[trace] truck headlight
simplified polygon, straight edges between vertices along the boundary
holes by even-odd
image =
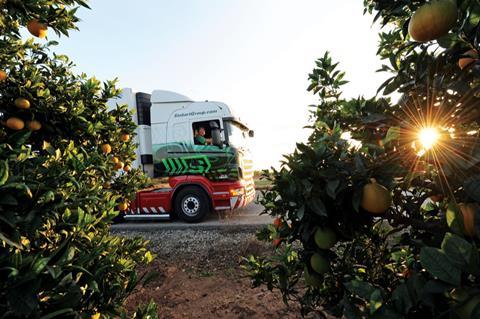
[[[244,195],[245,191],[244,188],[238,188],[236,189],[231,189],[230,191],[230,195],[233,196],[239,196]]]

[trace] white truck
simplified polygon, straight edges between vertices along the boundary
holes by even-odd
[[[149,94],[124,89],[119,98],[109,101],[109,105],[113,107],[117,104],[128,104],[130,108],[135,109],[134,120],[138,125],[135,140],[137,144],[137,158],[133,165],[141,168],[149,177],[168,177],[168,187],[138,192],[135,200],[124,214],[124,219],[167,218],[174,213],[187,222],[200,222],[211,210],[229,210],[244,206],[253,200],[255,195],[253,176],[253,165],[250,152],[247,146],[249,138],[253,137],[253,131],[237,117],[230,107],[223,103],[210,101],[196,102],[181,94],[163,90],[156,90]]]

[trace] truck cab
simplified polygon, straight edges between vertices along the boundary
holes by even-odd
[[[147,175],[153,178],[164,178],[169,182],[163,187],[138,192],[136,199],[125,213],[125,219],[164,218],[175,214],[187,222],[200,222],[211,210],[231,210],[246,205],[254,199],[255,193],[253,177],[253,165],[248,145],[254,134],[226,103],[209,101],[196,102],[185,96],[171,91],[156,90],[149,94],[124,89],[120,97],[108,102],[112,107],[117,104],[127,104],[136,111],[133,119],[138,125],[136,132],[137,159],[132,165],[142,168]]]

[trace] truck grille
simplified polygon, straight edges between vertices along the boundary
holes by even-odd
[[[254,177],[253,179],[254,173],[253,166],[253,162],[251,159],[243,158],[242,162],[243,166],[243,177],[245,184],[245,188],[246,196],[248,197],[254,194],[255,193],[254,182]]]

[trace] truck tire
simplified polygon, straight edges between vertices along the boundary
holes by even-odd
[[[175,197],[174,206],[175,213],[178,217],[184,221],[189,223],[193,223],[200,222],[207,215],[210,210],[209,198],[201,188],[192,186],[188,186],[181,190],[179,192]]]

